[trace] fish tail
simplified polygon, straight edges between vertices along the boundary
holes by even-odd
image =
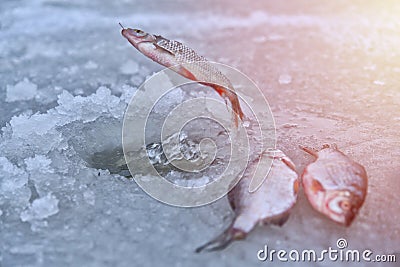
[[[231,105],[235,124],[237,128],[239,124],[239,119],[243,121],[244,117],[244,114],[241,108],[239,100],[237,95],[234,90],[217,85],[213,85],[212,87],[223,97],[229,101]]]
[[[298,147],[307,153],[315,157],[318,157],[318,152],[313,149],[309,147],[300,146]]]
[[[230,97],[230,101],[232,102],[232,107],[236,115],[239,116],[239,117],[242,121],[244,117],[244,114],[241,108],[238,97],[235,92],[234,94]]]
[[[214,251],[221,250],[227,247],[232,241],[242,239],[245,237],[245,233],[243,231],[236,229],[231,226],[227,229],[221,234],[215,238],[201,246],[197,248],[196,248],[195,252],[198,253],[205,251],[209,252]]]
[[[233,116],[234,116],[235,126],[238,127],[239,121],[239,119],[243,121],[244,117],[244,114],[241,108],[238,97],[236,93],[230,90],[229,90],[227,94],[227,96],[230,102],[231,103]]]

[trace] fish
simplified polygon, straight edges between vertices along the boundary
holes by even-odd
[[[195,81],[212,88],[225,100],[225,105],[229,101],[232,107],[233,117],[237,128],[239,121],[244,119],[244,114],[240,105],[239,99],[231,82],[227,77],[204,57],[197,54],[194,50],[179,42],[165,38],[159,35],[150,34],[138,29],[125,28],[120,24],[122,28],[121,34],[140,52],[144,55],[163,66],[167,67],[184,77],[190,80]]]
[[[234,212],[235,216],[229,227],[221,234],[212,240],[197,248],[195,252],[207,251],[211,251],[223,249],[235,240],[240,240],[245,238],[253,229],[256,225],[271,224],[283,225],[289,217],[290,211],[296,202],[299,189],[300,179],[296,172],[294,163],[279,149],[266,151],[259,156],[266,156],[272,158],[272,166],[266,177],[260,187],[254,192],[249,192],[249,185],[252,179],[252,175],[257,167],[256,160],[250,163],[239,183],[228,193],[228,198],[230,205]]]
[[[366,171],[364,167],[350,158],[342,152],[338,150],[336,145],[324,145],[322,149],[317,151],[307,147],[299,147],[316,158],[316,160],[305,168],[302,175],[302,184],[306,195],[313,208],[335,222],[345,226],[350,226],[363,204],[367,195],[368,179]]]

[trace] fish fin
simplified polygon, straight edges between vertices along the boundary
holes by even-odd
[[[182,66],[180,66],[180,70],[179,74],[180,74],[189,79],[195,81],[197,81],[197,79],[194,74],[189,71],[189,70]]]
[[[321,191],[325,191],[324,187],[321,184],[318,180],[312,179],[312,183],[311,187],[312,191],[316,192]]]
[[[229,89],[228,90],[229,94],[226,94],[226,96],[229,100],[231,104],[234,118],[235,126],[238,127],[239,121],[239,119],[243,121],[244,117],[244,114],[242,110],[240,105],[238,96],[237,95],[233,90]]]
[[[318,151],[315,150],[309,147],[300,146],[298,147],[307,153],[315,157],[318,157]]]
[[[153,44],[155,47],[160,49],[174,56],[176,55],[171,51],[167,49],[166,49],[163,47],[159,45],[155,42]]]
[[[243,112],[240,106],[239,100],[234,90],[225,87],[217,84],[204,82],[199,82],[202,84],[208,86],[212,88],[225,100],[225,104],[227,105],[227,98],[231,104],[232,111],[234,119],[235,126],[238,127],[239,123],[239,119],[243,121],[244,117],[245,117]]]
[[[154,46],[161,49],[166,52],[167,52],[172,55],[175,56],[175,52],[167,48],[169,46],[164,46],[160,44],[164,43],[168,43],[171,42],[171,41],[165,38],[160,35],[154,35],[154,36],[156,39],[155,43],[154,41],[153,44]],[[175,42],[177,42],[176,40]]]
[[[285,156],[286,157],[282,157],[281,160],[284,163],[291,169],[296,172],[296,168],[294,164],[289,158]]]
[[[227,247],[231,242],[235,240],[239,240],[245,238],[246,234],[242,231],[234,228],[232,228],[232,225],[221,234],[215,238],[201,246],[197,248],[196,247],[195,253],[199,253],[203,251],[207,251],[209,252],[214,251],[221,250]]]
[[[170,69],[171,69],[179,74],[184,77],[188,79],[193,81],[197,81],[197,79],[194,75],[193,73],[192,73],[187,69],[181,65],[175,65],[170,67]]]
[[[203,82],[199,82],[200,84],[211,87],[212,88],[224,99],[226,107],[227,105],[228,107],[227,101],[228,99],[231,104],[232,111],[236,128],[238,127],[239,123],[239,119],[243,121],[245,117],[245,116],[240,106],[239,100],[237,95],[235,91],[229,88],[213,83]]]

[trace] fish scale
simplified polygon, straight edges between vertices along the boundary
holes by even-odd
[[[327,177],[335,177],[335,179],[332,179],[330,182],[336,185],[348,185],[352,183],[357,183],[360,181],[362,181],[362,177],[359,175],[363,173],[362,172],[357,170],[357,167],[348,160],[335,160],[337,161],[333,162],[330,160],[325,160],[320,163],[324,162],[327,173]],[[341,156],[338,152],[337,154],[339,157]]]
[[[174,55],[177,62],[183,65],[191,71],[196,77],[200,81],[219,85],[227,88],[233,90],[233,86],[227,77],[220,71],[211,64],[209,62],[205,57],[199,55],[192,49],[177,41],[170,40],[166,39],[161,36],[156,36],[156,42],[158,46],[164,49]]]
[[[347,226],[351,224],[365,200],[367,194],[368,180],[367,174],[364,167],[348,157],[335,146],[324,145],[323,149],[319,151],[304,147],[302,149],[316,158],[315,162],[308,165],[304,170],[302,177],[302,182],[305,193],[312,207],[332,220],[340,224]]]

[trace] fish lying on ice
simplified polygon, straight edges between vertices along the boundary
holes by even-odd
[[[239,183],[229,192],[228,196],[229,202],[235,214],[234,222],[220,235],[211,241],[196,249],[196,252],[204,251],[211,251],[225,248],[234,240],[242,239],[258,224],[264,224],[271,223],[281,225],[285,223],[288,218],[290,210],[296,202],[299,185],[300,182],[293,163],[282,151],[278,150],[264,152],[261,156],[271,157],[273,159],[271,169],[263,183],[257,190],[251,193],[249,191],[249,185],[253,174],[257,164],[251,163]]]
[[[341,152],[334,146],[325,145],[320,151],[315,151],[309,148],[301,147],[306,152],[316,157],[316,160],[305,168],[302,177],[302,183],[306,195],[313,208],[325,215],[329,218],[338,223],[347,226],[351,224],[364,202],[367,192],[368,181],[366,172],[363,166],[354,161]]]

